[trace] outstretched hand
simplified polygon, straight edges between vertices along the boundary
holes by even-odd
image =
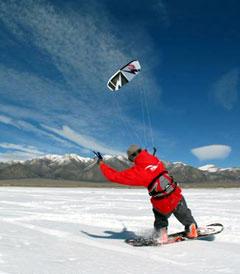
[[[96,156],[98,158],[97,163],[100,164],[103,160],[103,158],[100,152],[95,152],[94,150],[93,152]]]

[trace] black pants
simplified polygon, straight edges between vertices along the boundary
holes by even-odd
[[[183,196],[176,209],[171,213],[167,215],[164,215],[160,213],[160,212],[153,208],[153,212],[155,217],[154,226],[155,229],[158,230],[164,227],[168,227],[168,219],[173,213],[175,217],[176,217],[178,221],[182,223],[185,227],[186,230],[188,230],[189,226],[193,223],[197,224],[193,217],[190,209],[188,208],[185,200]]]

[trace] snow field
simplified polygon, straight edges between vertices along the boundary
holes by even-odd
[[[239,273],[240,235],[239,225],[240,207],[240,189],[191,189],[183,190],[184,195],[199,225],[217,222],[223,223],[225,227],[224,231],[216,237],[215,241],[211,242],[201,240],[178,243],[161,247],[148,247],[134,248],[124,243],[125,238],[135,234],[150,234],[152,230],[153,218],[151,207],[146,190],[142,189],[132,189],[54,188],[18,188],[2,187],[0,191],[0,273],[36,274],[89,273],[93,274],[144,273],[148,274],[155,273],[167,274],[184,273]],[[172,216],[170,220],[169,233],[183,229],[182,225]]]

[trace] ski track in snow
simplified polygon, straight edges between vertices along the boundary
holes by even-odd
[[[213,242],[203,241],[190,241],[159,247],[131,247],[124,243],[124,239],[132,234],[150,234],[152,230],[153,216],[146,190],[140,189],[104,189],[82,188],[71,189],[49,188],[18,188],[2,187],[0,191],[0,273],[12,274],[19,273],[23,274],[62,273],[104,273],[108,274],[129,273],[169,273],[173,274],[178,273],[239,273],[240,264],[239,260],[240,242],[239,218],[240,208],[240,189],[190,189],[182,191],[199,225],[217,222],[224,223],[225,229]],[[169,233],[184,229],[182,225],[172,216],[170,220]]]

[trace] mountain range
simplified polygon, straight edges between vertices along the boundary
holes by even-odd
[[[94,159],[82,157],[75,154],[68,154],[64,155],[47,155],[43,157],[25,161],[18,161],[4,162],[0,163],[0,180],[13,179],[23,179],[38,178],[45,179],[64,180],[100,182],[106,182],[105,178],[102,175]],[[180,162],[176,162],[172,163],[164,160],[165,165],[169,171],[170,174],[180,183],[203,183],[220,182],[228,184],[229,183],[239,183],[240,187],[240,168],[228,168],[222,169],[212,165],[208,165],[197,168]],[[104,156],[105,162],[115,169],[122,170],[131,166],[131,163],[123,156]]]

